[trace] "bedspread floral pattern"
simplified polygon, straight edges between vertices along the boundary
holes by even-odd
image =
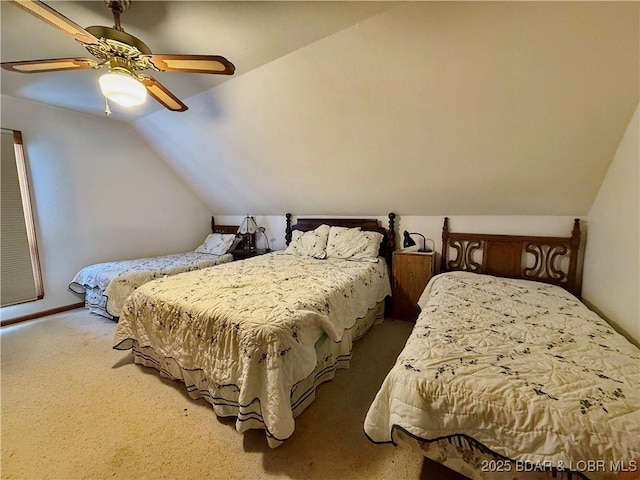
[[[467,434],[500,455],[521,461],[563,463],[594,459],[616,462],[634,460],[640,457],[640,351],[573,296],[559,287],[536,282],[508,279],[462,272],[434,276],[419,301],[422,311],[410,338],[368,412],[364,428],[373,441],[388,441],[394,424],[425,440]]]
[[[334,342],[340,341],[345,331],[391,292],[386,262],[364,263],[341,260],[319,260],[311,257],[274,253],[195,272],[164,278],[147,284],[137,290],[125,304],[115,336],[115,349],[151,347],[157,356],[173,358],[184,370],[202,370],[211,384],[223,386],[235,385],[238,390],[237,402],[241,411],[258,401],[268,437],[283,441],[293,433],[294,423],[290,402],[292,386],[312,372],[317,364],[315,345],[324,333]]]
[[[108,314],[114,317],[120,316],[124,302],[133,291],[145,283],[164,276],[191,271],[232,261],[232,254],[218,255],[190,252],[176,254],[128,260],[101,263],[88,266],[80,270],[73,279],[69,287],[73,291],[78,294],[84,294],[86,289],[100,289],[106,298],[105,309]]]

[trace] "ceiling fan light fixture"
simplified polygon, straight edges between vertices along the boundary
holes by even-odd
[[[144,104],[147,94],[170,111],[181,112],[189,110],[185,104],[156,79],[142,72],[149,70],[160,72],[172,72],[232,75],[235,70],[234,65],[225,58],[217,55],[169,54],[153,54],[149,47],[139,39],[125,31],[120,22],[120,15],[129,7],[132,0],[103,0],[114,16],[114,27],[96,25],[83,28],[40,0],[14,0],[14,4],[40,20],[62,32],[80,43],[97,60],[84,58],[61,58],[8,62],[0,62],[0,67],[14,72],[27,74],[86,69],[95,69],[107,66],[110,72],[99,78],[99,87],[105,98],[105,114],[110,115],[109,100],[126,107]]]
[[[147,93],[145,86],[141,83],[132,75],[124,69],[111,69],[110,71],[99,78],[99,84],[101,91],[106,98],[124,107],[130,107],[140,105],[146,101]]]

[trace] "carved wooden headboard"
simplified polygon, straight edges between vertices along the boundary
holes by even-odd
[[[365,231],[374,231],[385,235],[380,246],[379,255],[385,258],[389,267],[391,266],[392,254],[395,247],[395,213],[388,213],[389,223],[388,230],[380,225],[377,219],[328,218],[298,218],[296,224],[292,225],[292,214],[286,213],[286,227],[285,238],[287,246],[291,242],[293,230],[308,231],[313,230],[323,224],[331,226],[338,226],[350,228],[359,227]]]
[[[449,231],[449,219],[445,216],[442,234],[441,272],[461,270],[498,276],[524,279],[559,285],[578,297],[580,288],[577,281],[578,254],[580,243],[580,220],[575,218],[571,237],[524,236],[462,233],[454,233]]]

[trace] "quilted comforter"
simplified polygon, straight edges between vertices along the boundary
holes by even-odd
[[[420,298],[421,314],[407,343],[378,393],[365,418],[365,432],[373,442],[392,442],[394,431],[399,429],[425,442],[446,438],[469,438],[503,458],[560,471],[575,470],[589,478],[609,478],[612,470],[622,470],[634,465],[640,455],[640,351],[573,296],[559,287],[536,282],[508,279],[456,271],[434,277]]]
[[[69,286],[72,291],[81,295],[91,293],[93,298],[98,298],[95,313],[106,313],[112,317],[120,317],[124,302],[133,291],[145,283],[161,277],[204,268],[232,261],[232,254],[216,255],[192,252],[186,252],[177,254],[95,264],[81,269],[75,276]],[[87,306],[92,310],[92,302],[87,302]],[[101,297],[105,297],[101,303]]]
[[[138,288],[126,302],[117,327],[114,343],[116,349],[133,349],[139,363],[149,364],[184,381],[190,391],[196,387],[212,404],[217,415],[237,415],[236,429],[241,432],[249,428],[265,428],[270,446],[275,446],[292,435],[295,426],[291,400],[293,386],[313,372],[319,360],[315,348],[322,338],[328,338],[330,344],[342,341],[346,331],[391,293],[387,267],[384,261],[373,263],[342,260],[321,260],[276,252],[216,267],[160,279]]]

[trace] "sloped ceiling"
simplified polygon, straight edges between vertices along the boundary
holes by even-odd
[[[186,100],[191,110],[181,114],[159,110],[132,117],[132,124],[217,215],[279,215],[288,210],[299,214],[382,215],[391,210],[402,215],[587,215],[639,99],[639,3],[633,2],[377,2],[372,6],[355,2],[245,4],[241,2],[197,2],[214,9],[232,11],[219,26],[213,14],[211,30],[224,30],[211,52],[209,44],[180,45],[180,52],[224,54],[239,67],[234,77],[196,87],[177,77],[175,89],[196,92]],[[279,25],[254,45],[238,44],[260,15],[253,8],[273,9],[266,22],[274,21]],[[196,5],[175,7],[160,3],[163,15],[194,21],[198,31],[207,30],[208,21]],[[292,43],[242,69],[235,56],[263,48],[261,42],[288,43],[290,30]],[[331,21],[299,42],[301,31],[314,30],[316,12],[354,8],[346,22]],[[309,24],[277,22],[279,18],[306,18]],[[293,4],[299,10],[291,17],[284,13]],[[6,40],[3,4],[3,61]],[[36,90],[47,92],[46,82]]]

